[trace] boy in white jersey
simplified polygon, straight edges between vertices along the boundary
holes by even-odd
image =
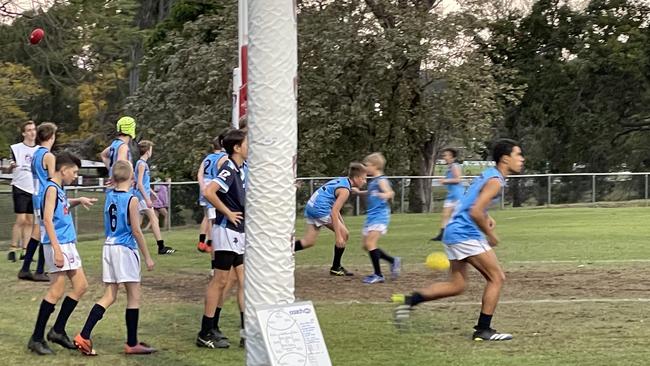
[[[337,276],[353,276],[353,273],[348,271],[342,266],[341,261],[349,236],[349,232],[342,218],[341,210],[348,199],[353,188],[361,188],[366,182],[366,167],[362,164],[354,162],[349,166],[348,177],[342,177],[331,180],[314,192],[306,205],[304,214],[306,225],[303,237],[294,243],[294,250],[298,251],[314,246],[322,225],[335,233],[335,243],[333,263],[330,269],[330,275]]]
[[[473,340],[499,341],[512,339],[512,334],[500,333],[491,328],[491,320],[497,305],[505,275],[492,248],[498,244],[499,240],[494,230],[497,223],[488,215],[487,208],[494,200],[499,198],[508,175],[520,173],[523,168],[524,159],[518,143],[512,140],[504,139],[496,142],[493,151],[493,157],[497,167],[488,169],[473,181],[467,192],[462,198],[445,230],[443,241],[447,255],[451,263],[448,282],[436,283],[416,291],[408,296],[395,296],[402,304],[395,309],[395,320],[398,325],[407,320],[413,307],[423,302],[459,295],[465,290],[467,279],[467,263],[475,268],[482,274],[486,281],[478,323],[474,328]]]
[[[374,272],[363,279],[365,284],[383,283],[385,279],[381,271],[380,264],[380,259],[390,262],[391,276],[393,280],[397,279],[400,273],[401,267],[401,258],[391,256],[378,247],[378,241],[381,236],[386,234],[390,218],[391,211],[389,202],[394,196],[394,192],[391,187],[389,180],[385,177],[383,172],[386,162],[385,157],[379,152],[368,155],[364,160],[364,164],[366,168],[369,179],[367,185],[367,191],[362,191],[358,192],[367,195],[367,211],[366,220],[362,231],[363,239],[363,247],[369,254]]]
[[[47,322],[56,304],[63,296],[65,291],[66,277],[72,282],[72,290],[65,298],[55,323],[47,335],[48,340],[58,344],[65,348],[72,349],[76,348],[65,332],[65,328],[68,318],[74,310],[80,298],[85,292],[87,288],[87,282],[76,247],[76,234],[70,208],[80,204],[87,208],[97,200],[84,197],[68,200],[63,186],[70,184],[76,180],[78,171],[81,166],[79,158],[67,152],[63,152],[56,155],[56,171],[44,189],[43,201],[43,225],[44,229],[43,240],[46,263],[50,278],[50,283],[48,291],[40,306],[34,331],[28,343],[28,349],[40,355],[48,355],[54,353],[44,339],[44,333]]]
[[[36,124],[32,121],[27,121],[21,124],[21,131],[24,141],[10,146],[11,156],[11,162],[9,168],[5,172],[13,172],[13,176],[11,181],[14,212],[16,215],[16,220],[12,230],[12,239],[10,251],[8,254],[8,261],[16,262],[16,251],[21,247],[23,255],[27,247],[31,232],[33,223],[33,208],[32,195],[34,190],[31,172],[31,162],[33,154],[36,149],[35,139],[36,137]]]
[[[176,250],[164,245],[164,241],[161,234],[158,219],[154,211],[151,199],[150,176],[148,161],[152,154],[153,148],[153,142],[146,140],[141,140],[138,145],[140,155],[140,159],[136,163],[135,167],[136,185],[135,195],[139,200],[139,208],[140,214],[146,215],[150,222],[152,231],[157,243],[159,255],[173,254]]]
[[[49,281],[49,277],[44,272],[44,260],[43,247],[40,243],[41,237],[41,215],[43,196],[43,192],[49,178],[52,178],[55,171],[55,157],[51,150],[56,139],[57,126],[53,123],[45,122],[38,126],[36,141],[38,145],[32,157],[32,173],[34,189],[32,200],[34,207],[34,222],[31,235],[23,261],[22,267],[18,274],[18,279],[40,281]],[[30,270],[31,263],[34,255],[38,248],[39,254],[36,270],[33,274]]]
[[[140,217],[138,211],[138,200],[131,192],[133,180],[133,169],[131,163],[124,161],[117,161],[113,167],[113,181],[116,189],[107,192],[104,214],[104,222],[106,238],[103,250],[103,281],[105,285],[105,291],[103,296],[92,308],[81,332],[75,336],[74,342],[78,349],[85,355],[96,355],[91,338],[91,333],[94,327],[103,316],[107,308],[113,304],[116,300],[120,284],[124,284],[127,295],[127,307],[125,315],[127,332],[127,340],[125,344],[125,354],[149,354],[157,351],[143,342],[138,342],[137,333],[141,292],[140,261],[139,249],[143,256],[148,270],[153,270],[154,262],[149,253],[144,236],[140,228]]]

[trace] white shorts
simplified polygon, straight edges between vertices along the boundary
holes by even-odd
[[[305,221],[307,224],[316,226],[318,228],[328,225],[332,223],[332,220],[330,215],[316,219],[307,217],[306,216]]]
[[[151,208],[149,207],[148,207],[145,200],[139,200],[138,204],[139,212],[142,213]]]
[[[244,254],[245,250],[245,233],[241,233],[218,225],[212,225],[212,247],[213,251],[229,251],[238,254]]]
[[[199,205],[204,208],[214,208],[214,206],[208,202],[206,198],[201,194],[199,196]]]
[[[388,225],[384,224],[366,224],[362,229],[362,234],[363,236],[367,236],[371,231],[376,231],[381,233],[381,235],[385,235],[387,232]]]
[[[204,207],[205,212],[205,216],[210,220],[216,219],[216,209],[214,208]]]
[[[471,239],[459,243],[453,244],[444,244],[445,251],[447,255],[449,260],[462,260],[468,257],[475,256],[492,250],[491,246],[490,246],[486,240]]]
[[[59,244],[63,255],[64,262],[63,267],[59,268],[54,264],[54,251],[51,244],[47,244],[43,245],[44,255],[48,273],[53,273],[74,270],[81,268],[82,266],[81,260],[75,243],[68,243],[64,244]]]
[[[141,282],[140,269],[140,256],[138,250],[129,248],[122,245],[104,245],[102,259],[102,277],[104,283],[114,283],[137,282]]]
[[[446,208],[455,208],[458,204],[460,201],[461,200],[456,200],[446,199],[444,202],[443,207]]]

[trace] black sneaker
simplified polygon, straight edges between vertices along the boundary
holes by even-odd
[[[25,252],[23,250],[20,255],[19,260],[22,260],[20,261],[24,260],[25,256]]]
[[[9,251],[7,255],[7,260],[11,262],[16,262],[16,253],[13,251]]]
[[[245,337],[245,333],[244,329],[241,329],[240,332],[240,338],[239,347],[241,348],[245,348],[246,339]]]
[[[48,341],[58,344],[64,348],[76,350],[77,346],[70,339],[65,332],[61,333],[57,333],[52,327],[48,333],[46,337]]]
[[[227,337],[222,333],[218,327],[213,329],[212,330],[212,334],[213,334],[215,338],[220,339],[228,340],[228,337]]]
[[[443,234],[441,233],[436,236],[430,239],[430,241],[442,241],[442,238]]]
[[[222,348],[229,348],[230,345],[228,341],[224,339],[219,339],[215,337],[213,333],[209,333],[207,336],[203,336],[199,333],[196,339],[196,346],[213,349]]]
[[[335,276],[354,276],[354,273],[348,271],[342,266],[341,266],[337,268],[338,269],[332,268],[330,270],[330,275]]]
[[[54,351],[50,348],[45,340],[39,341],[34,341],[31,337],[26,348],[30,349],[29,350],[39,355],[53,355]]]
[[[50,278],[49,277],[46,273],[34,273],[32,277],[32,280],[36,282],[49,282]]]
[[[494,329],[490,328],[484,329],[479,329],[476,327],[474,327],[475,331],[472,336],[473,340],[478,341],[501,341],[512,340],[513,336],[511,334],[503,333],[499,333]]]
[[[34,280],[33,275],[31,272],[32,271],[21,271],[23,270],[19,271],[17,277],[19,278],[17,279],[24,280],[32,281]]]
[[[160,255],[165,255],[172,254],[176,252],[176,250],[170,247],[165,246],[161,248],[159,248],[158,253]]]

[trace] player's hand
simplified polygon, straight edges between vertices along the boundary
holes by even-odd
[[[360,194],[361,192],[359,188],[357,187],[351,187],[351,192],[356,194]]]
[[[57,268],[62,268],[64,265],[64,259],[62,251],[59,248],[58,250],[54,250],[54,263]]]
[[[493,230],[495,229],[496,225],[496,221],[490,216],[488,216],[488,227]]]
[[[9,169],[12,170],[16,168],[17,166],[16,162],[15,161],[11,161],[9,165]]]
[[[487,235],[488,244],[492,247],[496,247],[497,246],[499,242],[499,238],[493,233],[491,233]]]
[[[155,264],[152,258],[150,257],[149,257],[145,259],[145,261],[147,268],[148,271],[152,271],[154,268]]]
[[[113,186],[113,182],[111,178],[109,178],[111,177],[107,178],[104,182],[105,187],[109,187]]]
[[[88,210],[91,206],[93,206],[96,201],[97,203],[97,198],[80,197],[78,200],[79,204],[81,204],[84,208]]]
[[[148,208],[152,208],[153,206],[152,202],[151,200],[147,198],[148,199],[145,199],[146,204]]]
[[[231,211],[226,215],[228,220],[235,225],[239,225],[239,224],[243,219],[243,214],[240,212],[233,212]]]

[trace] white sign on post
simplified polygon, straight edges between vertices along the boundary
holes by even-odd
[[[272,366],[332,366],[329,355],[312,302],[307,302],[267,306],[256,309],[257,315],[269,358]]]

